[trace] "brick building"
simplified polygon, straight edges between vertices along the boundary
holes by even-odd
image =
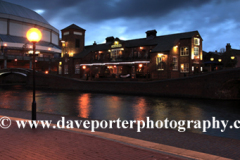
[[[62,60],[59,64],[59,74],[70,77],[86,79],[102,79],[106,78],[110,79],[120,78],[143,79],[162,79],[177,78],[199,73],[202,71],[202,39],[198,31],[158,36],[156,30],[150,30],[146,32],[146,36],[145,38],[129,40],[122,40],[118,38],[111,37],[107,37],[105,43],[99,44],[94,43],[93,45],[85,46],[84,45],[85,30],[73,24],[62,30]]]

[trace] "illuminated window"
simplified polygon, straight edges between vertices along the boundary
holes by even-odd
[[[157,70],[164,70],[164,68],[163,57],[161,56],[157,56],[156,59],[156,64]]]
[[[80,74],[80,66],[81,65],[77,64],[75,66],[75,74]]]
[[[189,72],[189,63],[182,63],[181,66],[181,72]]]
[[[189,55],[189,51],[188,47],[181,47],[180,50],[180,56],[188,56]]]
[[[199,56],[199,47],[194,47],[194,56]]]
[[[64,74],[68,74],[68,65],[64,65]]]
[[[58,68],[59,74],[62,74],[62,66],[59,65],[59,70]]]
[[[173,58],[173,70],[178,70],[178,59],[175,55]]]
[[[198,38],[194,38],[194,45],[200,45],[200,39]]]
[[[122,58],[122,50],[120,49],[112,49],[111,54],[112,61],[116,61],[118,58]]]

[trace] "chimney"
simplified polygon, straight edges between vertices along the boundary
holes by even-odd
[[[229,52],[231,50],[231,46],[230,43],[227,43],[226,48],[226,52]]]
[[[146,34],[146,38],[150,37],[151,36],[156,37],[157,31],[155,30],[147,30],[149,31],[145,32]]]
[[[96,41],[94,41],[93,45],[97,45]]]
[[[106,43],[112,42],[110,43],[114,42],[114,37],[112,35],[111,37],[107,37],[106,39]]]

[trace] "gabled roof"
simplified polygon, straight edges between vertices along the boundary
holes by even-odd
[[[72,24],[67,27],[61,30],[71,29],[75,29],[82,30],[86,31],[86,30],[74,24]]]
[[[15,16],[29,19],[44,23],[49,25],[49,23],[41,16],[37,13],[27,8],[23,7],[22,6],[7,2],[3,1],[0,0],[0,14],[12,15]]]
[[[240,55],[240,50],[234,49],[230,49],[232,50],[232,54],[236,55]]]
[[[162,52],[171,50],[174,45],[181,39],[191,38],[195,35],[197,34],[199,35],[198,31],[194,31],[190,32],[187,32],[174,34],[168,35],[158,36],[149,38],[145,38],[129,40],[121,40],[122,43],[124,43],[126,48],[136,47],[141,46],[155,46],[152,50],[152,52]],[[103,44],[87,46],[86,46],[82,52],[75,55],[74,57],[77,58],[81,58],[85,57],[88,53],[101,50],[107,50],[110,48],[110,44],[109,43],[105,43]]]

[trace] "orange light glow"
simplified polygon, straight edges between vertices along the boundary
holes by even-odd
[[[51,51],[51,48],[48,48],[49,51]]]
[[[102,51],[99,51],[99,53],[102,53]]]
[[[36,28],[32,28],[28,30],[26,35],[27,39],[31,42],[36,42],[36,43],[40,41],[42,37],[42,35],[41,31]]]
[[[210,58],[211,61],[214,61],[214,58]]]
[[[5,46],[6,48],[7,44],[5,42],[3,46]]]
[[[114,65],[114,68],[116,68],[116,65]]]
[[[139,67],[142,68],[142,64],[139,64]]]
[[[143,47],[140,47],[140,49],[143,49]]]
[[[79,98],[78,100],[79,104],[79,113],[78,117],[84,118],[88,118],[89,117],[90,109],[90,98],[89,94],[82,94]]]
[[[14,59],[15,62],[17,62],[17,59]]]
[[[37,60],[34,61],[37,62]]]
[[[46,71],[45,70],[45,74],[48,74],[50,72]]]
[[[159,54],[156,56],[160,57],[164,55],[162,53],[157,53]]]
[[[86,69],[86,66],[81,67],[84,69]]]

